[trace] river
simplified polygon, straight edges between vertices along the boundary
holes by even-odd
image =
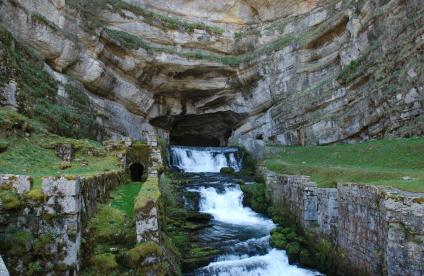
[[[198,268],[194,271],[185,275],[234,275],[295,276],[320,275],[320,273],[289,264],[287,255],[285,251],[271,248],[269,244],[270,232],[276,225],[269,218],[255,212],[250,208],[242,205],[243,194],[238,183],[240,179],[233,176],[223,176],[218,173],[222,167],[231,167],[236,171],[241,170],[242,162],[238,159],[237,148],[207,148],[172,146],[170,150],[170,162],[173,167],[186,173],[187,184],[185,185],[184,192],[198,193],[199,200],[194,204],[186,199],[185,207],[203,213],[207,213],[213,216],[211,225],[200,231],[199,238],[204,245],[220,249],[222,253],[206,266]]]

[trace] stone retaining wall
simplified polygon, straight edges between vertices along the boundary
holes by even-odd
[[[159,188],[159,178],[156,176],[150,176],[146,182],[143,185],[135,202],[136,222],[137,243],[152,241],[159,243],[160,241],[159,209],[160,207],[160,198],[161,196]]]
[[[326,237],[344,250],[346,257],[354,267],[358,267],[374,275],[424,275],[424,194],[410,193],[374,186],[355,184],[338,184],[337,188],[320,188],[306,176],[295,176],[279,175],[266,171],[265,176],[267,191],[274,206],[281,207],[294,215],[303,227],[313,229]]]
[[[0,275],[3,276],[9,276],[9,273],[5,265],[1,256],[0,257]]]
[[[27,198],[26,194],[27,190],[20,189],[26,182],[22,181],[23,177],[15,177],[6,176],[13,182],[12,187],[19,195],[23,203],[17,209],[6,210],[0,206],[0,236],[4,238],[1,244],[7,244],[6,238],[12,238],[18,232],[22,235],[30,237],[24,246],[25,253],[16,254],[5,247],[6,252],[0,252],[4,256],[11,273],[20,275],[25,274],[31,265],[39,267],[43,273],[54,273],[62,275],[71,275],[79,270],[79,258],[81,246],[81,239],[84,226],[87,221],[96,211],[96,203],[106,201],[110,190],[124,183],[124,171],[119,172],[110,172],[95,176],[82,178],[58,177],[46,177],[42,179],[41,190],[45,196],[40,200],[32,200]],[[42,240],[45,244],[43,248],[34,249]],[[6,177],[0,175],[0,179]]]

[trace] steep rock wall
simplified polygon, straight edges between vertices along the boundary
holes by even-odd
[[[294,215],[300,224],[306,229],[312,230],[319,234],[323,235],[333,243],[343,249],[345,256],[353,267],[360,268],[373,275],[422,275],[423,271],[422,263],[424,246],[424,226],[423,221],[424,213],[423,194],[408,193],[379,187],[356,184],[338,184],[337,188],[320,188],[306,176],[288,176],[265,172],[266,187],[273,205]]]
[[[381,137],[422,135],[423,131],[423,4],[420,0],[308,1],[246,1],[224,0],[212,3],[201,1],[152,1],[138,0],[116,1],[46,1],[2,0],[0,4],[0,12],[3,23],[11,32],[32,47],[46,62],[46,67],[59,83],[59,95],[67,98],[66,84],[83,86],[98,115],[97,120],[105,126],[112,137],[126,136],[146,140],[140,131],[152,131],[152,126],[161,129],[164,137],[178,143],[194,136],[203,139],[211,138],[213,144],[241,143],[252,150],[267,142],[289,145],[327,144],[338,142],[352,142]],[[14,80],[9,80],[2,91],[10,99],[10,86]]]
[[[21,203],[14,208],[6,209],[0,199],[0,247],[1,253],[5,258],[8,267],[13,274],[22,275],[36,271],[44,273],[52,273],[68,275],[79,271],[81,244],[84,227],[90,217],[94,215],[97,203],[107,201],[110,190],[124,183],[124,172],[111,172],[91,177],[70,179],[63,177],[47,177],[43,178],[40,196],[36,197],[28,195],[27,182],[22,180],[23,176],[0,176],[2,179],[7,177],[7,182],[11,184],[11,188],[20,196]]]

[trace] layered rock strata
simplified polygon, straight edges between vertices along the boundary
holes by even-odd
[[[46,68],[59,84],[58,95],[66,99],[69,95],[65,88],[67,85],[83,87],[91,102],[90,108],[96,110],[97,121],[104,125],[111,137],[129,136],[135,139],[148,140],[144,134],[155,130],[175,144],[196,145],[224,145],[228,142],[243,144],[251,150],[267,142],[289,145],[304,145],[359,141],[392,136],[401,137],[423,134],[423,3],[418,0],[394,0],[334,1],[330,0],[278,1],[248,1],[222,0],[212,3],[201,1],[160,1],[134,0],[118,1],[2,0],[0,4],[0,13],[3,23],[10,32],[33,48],[46,61]],[[13,105],[19,90],[19,83],[11,96],[10,79],[1,90],[8,100],[6,104]]]

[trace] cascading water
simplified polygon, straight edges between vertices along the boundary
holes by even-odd
[[[237,153],[235,148],[199,148],[177,147],[173,146],[171,150],[172,165],[186,172],[198,172],[187,176],[188,182],[185,191],[198,194],[199,198],[196,209],[200,212],[211,214],[213,218],[212,225],[202,230],[200,237],[201,242],[206,245],[221,249],[222,254],[218,256],[208,265],[197,269],[186,275],[255,275],[274,276],[321,275],[316,272],[290,265],[285,251],[272,249],[269,244],[270,232],[276,225],[268,218],[255,212],[242,204],[243,194],[235,178],[230,176],[222,176],[216,173],[223,167],[232,167],[236,170],[240,170],[240,162],[236,159]],[[229,152],[235,159],[230,159]],[[192,203],[185,206],[193,206]]]
[[[171,154],[171,158],[170,162],[172,167],[187,172],[195,173],[206,172],[219,172],[222,167],[231,167],[236,171],[240,171],[240,162],[236,156],[238,149],[230,147],[209,147],[205,148],[199,147],[171,146],[170,150]]]

